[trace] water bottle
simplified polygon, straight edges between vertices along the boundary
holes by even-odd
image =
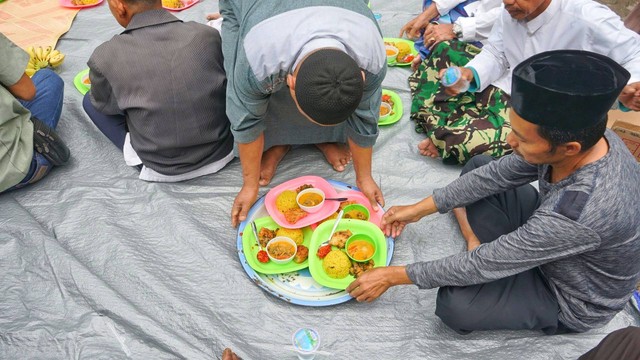
[[[470,86],[470,82],[462,77],[462,73],[459,67],[455,66],[447,68],[442,77],[441,80],[442,85],[448,88],[458,91],[458,93],[462,93],[467,91]]]

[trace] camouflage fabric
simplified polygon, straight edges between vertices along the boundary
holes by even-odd
[[[507,114],[507,108],[509,104],[509,96],[503,91],[493,86],[487,87],[484,91],[476,93],[466,92],[453,97],[446,95],[437,75],[439,71],[453,65],[464,66],[476,55],[480,52],[479,48],[461,41],[453,40],[438,44],[433,51],[431,56],[423,61],[416,72],[408,78],[412,96],[411,117],[416,123],[416,131],[427,135],[438,149],[440,155],[447,164],[465,164],[473,155],[486,154],[497,158],[511,152],[510,146],[506,142],[506,137],[510,130]]]

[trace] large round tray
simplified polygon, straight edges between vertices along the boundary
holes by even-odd
[[[248,264],[242,248],[242,234],[246,227],[253,219],[268,216],[264,203],[264,196],[257,200],[250,210],[247,219],[239,225],[237,236],[237,251],[242,265],[249,278],[258,286],[270,294],[283,300],[297,305],[319,307],[339,304],[353,299],[346,291],[328,288],[318,284],[310,275],[308,268],[302,270],[286,273],[269,275],[256,272]],[[355,187],[335,180],[327,180],[338,192],[350,190],[359,190]],[[393,238],[387,236],[387,258],[386,265],[389,265],[393,255],[394,243]],[[245,230],[251,231],[249,227]]]

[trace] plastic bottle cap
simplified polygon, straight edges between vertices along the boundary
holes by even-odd
[[[305,352],[314,352],[318,349],[320,341],[319,335],[314,329],[306,328],[301,328],[296,331],[293,335],[293,344],[294,348],[298,351]]]
[[[456,83],[460,78],[462,76],[461,72],[458,67],[449,67],[444,73],[441,82],[445,87],[449,87]]]

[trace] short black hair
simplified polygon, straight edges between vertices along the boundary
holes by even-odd
[[[539,136],[548,141],[551,146],[550,152],[553,152],[559,145],[574,141],[580,143],[581,147],[581,153],[593,147],[604,135],[607,123],[607,115],[603,119],[593,125],[585,128],[573,130],[565,130],[543,125],[538,125],[538,132]]]

